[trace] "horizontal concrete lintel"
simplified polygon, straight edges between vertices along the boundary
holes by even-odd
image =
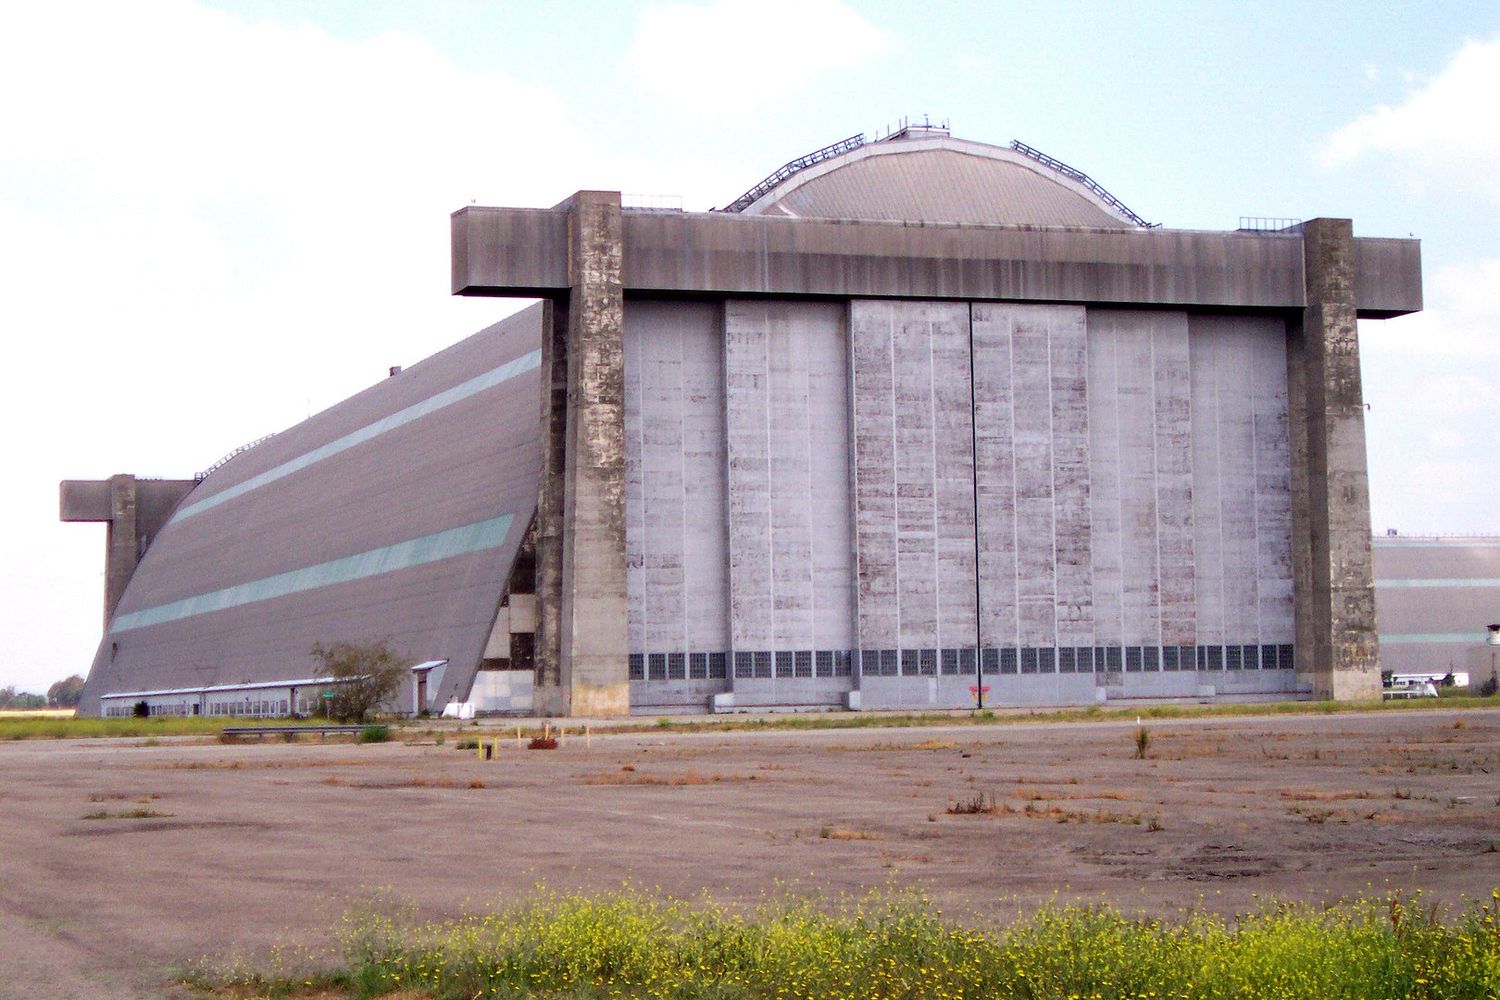
[[[112,518],[110,484],[108,480],[81,481],[77,480],[65,480],[60,483],[60,520],[64,522],[109,522]]]
[[[713,213],[625,212],[623,282],[628,293],[926,298],[1097,303],[1150,306],[1298,309],[1305,305],[1302,242],[1296,235],[1178,230],[1115,230],[852,222],[754,217]],[[454,294],[545,297],[568,288],[566,211],[470,207],[452,215]],[[1421,309],[1420,245],[1417,240],[1358,239],[1356,293],[1361,317],[1384,318]]]

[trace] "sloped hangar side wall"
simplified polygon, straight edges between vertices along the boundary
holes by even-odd
[[[299,678],[313,674],[312,644],[390,638],[401,653],[415,660],[449,659],[434,700],[439,705],[468,691],[517,551],[535,509],[540,461],[537,408],[541,307],[534,305],[234,458],[190,493],[155,539],[127,588],[94,659],[80,711],[97,714],[100,693],[206,686]]]

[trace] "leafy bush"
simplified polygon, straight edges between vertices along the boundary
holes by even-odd
[[[320,662],[316,675],[330,679],[332,697],[324,700],[329,702],[329,714],[338,719],[363,723],[367,716],[379,710],[393,699],[409,676],[408,670],[411,663],[393,650],[389,638],[366,643],[336,642],[329,646],[317,642],[309,653]]]
[[[357,737],[357,743],[372,743],[385,742],[390,739],[389,729],[386,725],[372,724],[363,726]]]

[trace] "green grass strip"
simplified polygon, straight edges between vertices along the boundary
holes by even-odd
[[[1368,899],[1326,909],[1280,904],[1234,919],[1199,912],[1171,921],[1129,916],[1108,907],[1047,906],[995,933],[968,929],[944,919],[925,899],[887,893],[833,908],[799,900],[770,903],[747,915],[706,903],[692,905],[626,892],[590,896],[541,893],[508,910],[428,925],[394,912],[372,910],[346,917],[340,962],[333,971],[236,969],[194,975],[189,983],[222,996],[297,996],[332,991],[360,999],[398,993],[404,998],[717,998],[721,1000],[877,998],[1026,998],[1030,1000],[1198,1000],[1425,998],[1452,1000],[1495,997],[1500,989],[1500,895],[1445,920],[1413,898]]]
[[[327,720],[253,719],[194,716],[172,717],[166,716],[142,718],[0,718],[0,741],[32,739],[70,739],[124,737],[165,737],[170,736],[219,735],[226,726],[244,724],[293,727],[319,723]]]

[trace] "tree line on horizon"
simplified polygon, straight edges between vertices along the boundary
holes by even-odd
[[[0,689],[0,710],[17,710],[50,708],[67,708],[76,707],[80,701],[84,680],[82,676],[75,674],[51,685],[45,695],[19,691],[12,685]]]

